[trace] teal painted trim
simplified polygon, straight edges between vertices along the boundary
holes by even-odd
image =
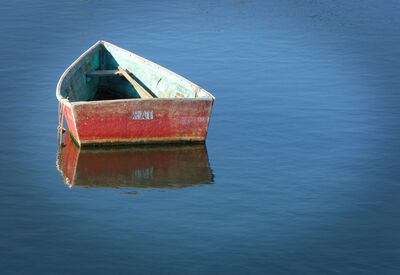
[[[191,98],[214,99],[213,96],[196,85],[176,74],[154,63],[113,45],[103,41],[99,41],[87,51],[76,61],[68,69],[61,78],[63,78],[58,88],[62,97],[67,98],[72,102],[98,100],[101,95],[104,91],[112,93],[112,97],[105,99],[140,98],[139,94],[131,84],[123,76],[91,77],[86,77],[87,72],[101,69],[104,70],[115,70],[119,66],[131,73],[133,78],[157,98]]]

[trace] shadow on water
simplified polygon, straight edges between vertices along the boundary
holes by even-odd
[[[139,188],[148,188],[175,189],[197,185],[211,184],[214,183],[214,176],[210,167],[206,146],[202,144],[200,145],[137,146],[125,147],[103,147],[81,148],[77,147],[67,132],[64,139],[65,146],[59,148],[57,156],[57,167],[64,179],[64,183],[71,187],[79,186],[88,188],[93,187],[99,187],[122,188],[126,187]],[[136,192],[126,192],[134,194]]]

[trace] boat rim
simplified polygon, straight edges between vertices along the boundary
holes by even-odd
[[[79,103],[81,104],[86,103],[111,102],[131,100],[164,100],[168,99],[175,100],[210,100],[210,98],[214,102],[215,98],[212,94],[201,87],[182,76],[154,62],[120,47],[117,46],[109,42],[103,40],[99,40],[78,57],[63,73],[60,78],[57,85],[56,92],[56,96],[58,101],[65,100],[70,104]],[[211,97],[209,98],[153,98],[149,99],[137,98],[131,98],[112,100],[101,100],[90,102],[92,101],[76,101],[72,102],[67,98],[61,96],[61,86],[66,76],[78,62],[82,60],[89,52],[96,48],[99,44],[106,44],[126,52],[130,55],[132,55],[136,58],[140,59],[145,62],[158,66],[158,68],[164,70],[169,73],[178,77],[192,85],[197,87]]]

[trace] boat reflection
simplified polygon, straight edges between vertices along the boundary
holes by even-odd
[[[57,159],[57,166],[64,179],[64,182],[71,187],[75,186],[90,187],[107,187],[120,188],[124,187],[145,188],[166,188],[175,189],[189,186],[207,184],[212,184],[214,177],[208,161],[208,156],[205,145],[144,146],[138,147],[78,148],[74,143],[68,133],[66,133],[64,142],[65,146],[59,148]]]

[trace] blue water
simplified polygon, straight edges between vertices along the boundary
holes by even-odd
[[[0,7],[0,179],[0,273],[5,274],[352,274],[400,274],[400,269],[400,107],[400,3],[396,1],[330,1],[326,0],[240,1],[20,1],[5,1]],[[134,187],[68,187],[56,167],[57,146],[56,129],[58,121],[55,88],[60,75],[83,51],[100,39],[116,44],[169,68],[203,87],[216,97],[207,140],[209,167],[212,178],[210,184],[192,184],[189,179],[185,188]]]

